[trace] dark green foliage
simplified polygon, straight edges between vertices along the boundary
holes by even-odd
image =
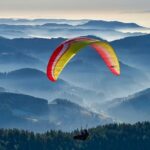
[[[146,122],[142,123],[137,123],[133,125],[127,124],[113,124],[102,126],[96,127],[98,128],[93,128],[89,130],[90,134],[90,136],[88,140],[84,142],[82,142],[76,141],[72,138],[76,131],[73,133],[66,133],[59,131],[50,131],[42,134],[26,131],[14,129],[1,129],[0,132],[0,150],[149,150],[150,148],[150,124],[149,122]]]

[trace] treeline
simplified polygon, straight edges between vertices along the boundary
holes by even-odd
[[[75,131],[71,133],[66,133],[59,131],[51,131],[41,134],[43,133],[35,133],[27,131],[15,129],[0,129],[0,150],[150,150],[150,122],[145,122],[141,123],[137,123],[133,125],[127,124],[113,124],[102,126],[100,126],[96,128],[89,129],[90,136],[89,139],[83,142],[73,140],[72,136],[78,132],[79,131]]]

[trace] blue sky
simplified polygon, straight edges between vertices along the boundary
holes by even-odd
[[[118,20],[128,22],[136,22],[143,25],[148,26],[150,26],[150,0],[90,0],[92,1],[84,0],[25,0],[1,0],[0,3],[0,17],[3,18],[7,17],[8,18],[12,18],[10,17],[17,18],[59,18],[80,19],[97,19],[114,20]]]

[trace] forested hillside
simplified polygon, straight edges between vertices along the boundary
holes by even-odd
[[[90,136],[88,140],[83,142],[73,140],[73,136],[77,131],[76,131],[72,133],[64,133],[60,131],[50,131],[43,134],[40,134],[21,130],[13,129],[1,129],[0,132],[0,150],[149,150],[150,144],[150,124],[149,122],[146,122],[142,123],[137,123],[133,125],[127,124],[113,124],[102,126],[96,127],[98,128],[93,128],[89,130]]]

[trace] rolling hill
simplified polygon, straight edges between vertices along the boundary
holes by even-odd
[[[17,128],[34,131],[38,132],[42,132],[47,130],[56,129],[60,129],[65,131],[69,131],[73,130],[82,126],[86,126],[86,124],[88,124],[90,128],[91,127],[101,124],[111,123],[112,119],[100,114],[97,114],[87,109],[76,104],[66,100],[60,99],[55,100],[50,103],[49,104],[47,100],[34,97],[27,95],[11,93],[4,92],[0,92],[0,104],[1,102],[0,109],[0,128]]]
[[[143,121],[149,121],[150,119],[150,115],[149,117],[150,111],[150,89],[146,89],[146,90],[141,91],[127,97],[121,98],[119,98],[108,103],[107,105],[109,114],[118,120],[125,122],[136,123],[134,122]]]
[[[84,103],[83,99],[87,100],[84,102],[87,103],[92,100],[96,95],[95,91],[87,89],[85,89],[79,86],[74,86],[74,84],[69,83],[66,81],[62,79],[59,79],[56,84],[49,81],[45,73],[39,70],[31,68],[24,68],[22,69],[15,70],[7,73],[1,73],[0,76],[1,85],[2,85],[11,92],[17,92],[27,94],[34,96],[48,99],[50,101],[56,98],[59,98],[70,99],[75,102],[81,103],[83,104]]]
[[[149,63],[150,59],[149,60],[150,56],[149,50],[150,44],[150,34],[147,35],[131,37],[123,38],[125,39],[118,40],[111,42],[112,46],[116,49],[117,53],[121,60],[127,64],[128,64],[137,68],[141,68],[140,69],[149,73],[150,71],[149,67],[150,61]]]

